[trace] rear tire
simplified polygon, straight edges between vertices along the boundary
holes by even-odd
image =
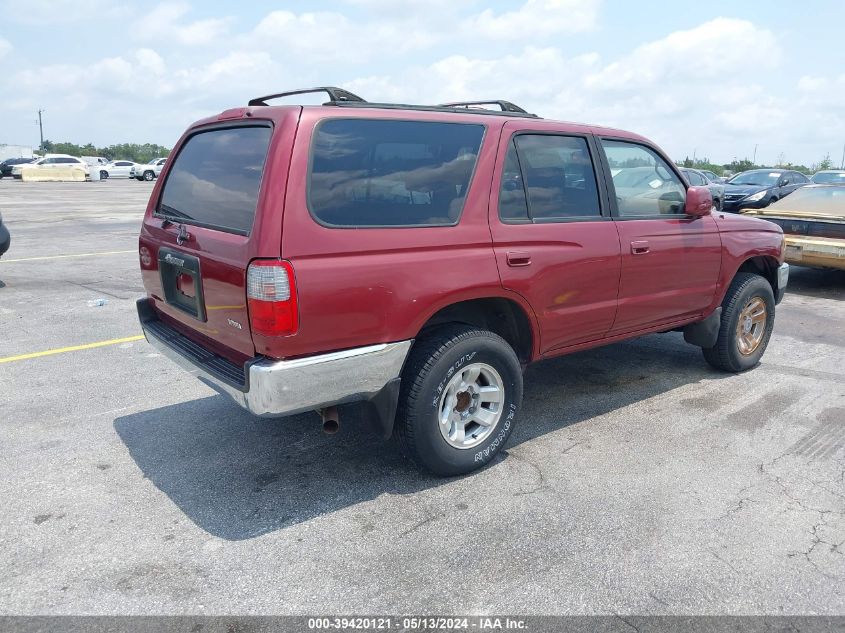
[[[419,465],[438,475],[448,476],[468,473],[488,464],[504,446],[513,430],[518,410],[521,405],[523,384],[521,367],[515,352],[505,340],[491,332],[461,325],[451,325],[440,328],[415,343],[403,370],[396,424],[394,434],[403,453]]]
[[[103,180],[107,180],[109,177],[109,175],[107,171],[100,171],[100,179]]]
[[[759,275],[748,273],[738,273],[732,282],[722,303],[721,323],[716,345],[710,348],[701,348],[705,359],[715,369],[735,373],[745,371],[757,365],[764,353],[770,339],[774,323],[775,313],[775,302],[772,288],[768,281]]]

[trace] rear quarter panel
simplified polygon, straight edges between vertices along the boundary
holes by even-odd
[[[256,337],[256,351],[272,357],[289,357],[414,338],[427,320],[440,309],[458,301],[482,297],[507,297],[516,300],[531,314],[524,301],[501,288],[487,219],[488,193],[493,174],[497,143],[503,122],[495,116],[484,122],[487,128],[458,225],[421,228],[331,228],[320,225],[309,215],[306,187],[311,140],[316,124],[326,116],[325,110],[304,109],[293,151],[285,207],[281,254],[293,264],[298,294],[300,329],[295,335],[279,339]],[[332,116],[345,117],[408,119],[408,113],[349,109]],[[478,117],[451,114],[430,120],[478,123]],[[427,117],[415,112],[414,120]]]

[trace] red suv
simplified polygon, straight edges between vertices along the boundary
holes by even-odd
[[[395,436],[404,452],[433,473],[462,474],[489,463],[509,439],[522,402],[522,371],[527,363],[650,333],[680,330],[718,370],[737,372],[756,366],[767,345],[788,277],[781,229],[774,223],[712,211],[709,190],[690,186],[666,155],[646,138],[622,130],[544,120],[502,100],[497,111],[472,103],[420,106],[371,103],[338,88],[321,88],[331,99],[322,106],[266,105],[269,99],[307,91],[263,97],[192,125],[178,142],[153,191],[142,226],[139,253],[146,296],[137,305],[147,341],[258,416],[280,416],[310,410],[321,412],[326,430],[337,430],[339,405],[361,402],[384,437]]]

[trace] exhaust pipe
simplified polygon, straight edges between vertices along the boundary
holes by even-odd
[[[328,435],[335,435],[339,430],[339,414],[336,406],[331,406],[319,410],[322,420],[322,428],[324,433]]]

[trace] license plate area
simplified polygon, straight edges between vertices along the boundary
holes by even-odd
[[[200,321],[205,322],[206,318],[202,288],[199,258],[166,248],[160,248],[158,254],[158,262],[163,292],[166,303],[181,311],[186,313]]]

